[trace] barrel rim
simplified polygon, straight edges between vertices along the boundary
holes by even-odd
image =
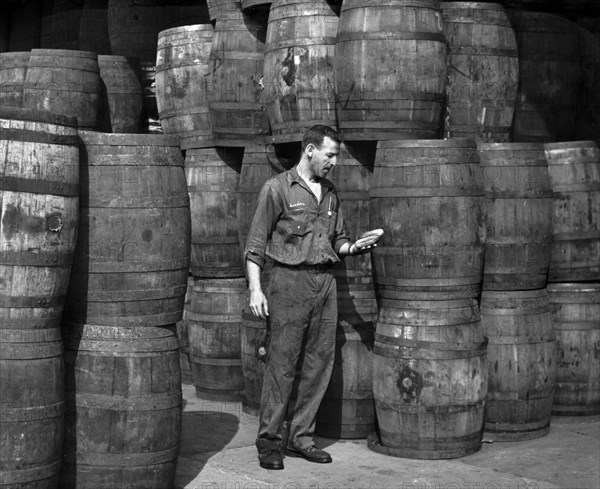
[[[98,145],[109,146],[113,145],[138,147],[139,146],[166,146],[179,148],[179,140],[178,136],[163,134],[142,134],[120,133],[110,133],[98,131],[84,130],[80,130],[79,135],[82,141],[87,145]]]
[[[187,32],[210,31],[211,33],[214,31],[214,27],[210,24],[194,24],[190,25],[169,28],[163,30],[158,33],[158,43],[160,43],[161,39],[168,36],[178,33]]]

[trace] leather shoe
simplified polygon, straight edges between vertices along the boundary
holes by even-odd
[[[262,468],[270,470],[280,470],[284,469],[283,461],[281,454],[278,450],[270,450],[270,451],[259,453],[259,463]]]
[[[313,446],[304,449],[287,447],[286,451],[286,455],[289,455],[291,457],[300,457],[305,459],[311,462],[318,463],[331,463],[332,459],[330,455],[326,451],[322,450],[317,447],[313,445]]]

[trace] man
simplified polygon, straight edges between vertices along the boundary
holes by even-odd
[[[340,256],[357,254],[369,250],[379,238],[377,233],[352,243],[346,233],[336,190],[326,176],[335,166],[340,144],[339,134],[328,126],[316,125],[307,130],[303,138],[301,159],[295,167],[270,179],[261,190],[248,235],[245,251],[249,288],[249,305],[253,314],[263,319],[269,316],[270,334],[261,401],[258,436],[256,442],[261,467],[272,470],[283,469],[283,448],[287,455],[301,457],[312,462],[331,463],[330,455],[313,444],[316,413],[328,385],[333,366],[337,317],[337,290],[332,265],[340,260]],[[274,261],[267,292],[261,289],[260,275],[266,256]],[[282,429],[288,408],[288,403],[292,403],[287,447],[282,447]],[[301,371],[295,399],[290,401],[297,366]]]

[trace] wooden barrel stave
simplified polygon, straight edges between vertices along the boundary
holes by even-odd
[[[487,290],[518,290],[539,289],[546,286],[552,243],[552,193],[546,160],[541,143],[483,143],[478,146],[486,198],[486,233],[483,288]]]
[[[75,119],[20,108],[2,107],[0,111],[0,203],[0,323],[0,479],[5,487],[57,487],[62,455],[64,432],[64,377],[63,346],[60,334],[62,312],[75,248],[79,213],[79,156]]]
[[[81,218],[77,249],[64,317],[74,323],[113,326],[156,326],[175,323],[181,320],[190,260],[190,212],[182,156],[176,139],[166,136],[106,134],[80,130],[82,142]]]
[[[365,2],[361,0],[345,0],[341,9],[339,27],[335,45],[334,69],[336,89],[336,108],[339,127],[346,140],[365,140],[434,138],[440,135],[446,76],[446,42],[443,33],[439,2],[391,0],[383,2]],[[379,53],[383,56],[372,56],[366,53]]]
[[[448,43],[448,82],[446,90],[447,101],[444,133],[449,137],[467,137],[489,142],[507,142],[509,138],[518,86],[518,56],[516,38],[508,17],[502,6],[496,3],[464,2],[442,2],[441,7],[444,30]]]
[[[208,103],[206,78],[209,74],[208,65],[213,35],[213,27],[209,24],[198,24],[168,29],[160,32],[158,38],[155,81],[156,85],[156,100],[163,133],[179,135],[180,139],[190,140],[189,144],[208,143],[212,138],[212,130]]]
[[[378,443],[369,442],[369,447],[392,455],[411,458],[434,459],[454,458],[477,452],[481,447],[487,388],[486,342],[482,330],[477,303],[474,299],[423,301],[391,300],[383,299],[377,324],[373,354],[373,388],[380,438]]]
[[[188,314],[188,330],[190,346],[190,358],[194,383],[198,397],[211,400],[230,401],[241,401],[244,396],[244,381],[242,369],[240,328],[242,320],[242,309],[245,297],[246,287],[246,278],[195,278],[190,297],[190,310]]]
[[[0,54],[0,106],[22,107],[23,90],[30,53],[28,52],[12,52]]]
[[[140,327],[100,326],[84,324],[68,324],[64,330],[67,405],[64,460],[60,487],[66,489],[84,486],[93,489],[105,489],[109,487],[126,487],[134,489],[162,489],[173,486],[181,433],[182,409],[181,380],[177,340],[174,325],[159,327]]]
[[[600,361],[596,352],[600,349],[600,283],[550,283],[547,288],[552,315],[553,327],[556,338],[556,380],[551,414],[562,415],[591,415],[600,413]]]
[[[517,441],[537,438],[547,434],[550,426],[550,415],[556,371],[555,344],[552,322],[546,288],[527,291],[483,291],[481,299],[481,315],[484,333],[488,339],[488,367],[489,383],[485,430],[498,440]]]

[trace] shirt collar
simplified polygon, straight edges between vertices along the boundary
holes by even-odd
[[[304,183],[304,181],[297,171],[297,166],[292,167],[287,173],[287,178],[290,185],[295,182],[300,184]],[[334,187],[332,183],[326,178],[322,178],[319,180],[322,186],[333,189]]]

